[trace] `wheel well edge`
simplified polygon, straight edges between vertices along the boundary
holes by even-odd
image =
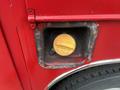
[[[73,74],[81,71],[87,69],[94,67],[100,66],[103,65],[113,64],[120,63],[120,58],[116,58],[118,59],[111,59],[101,60],[93,62],[90,63],[79,67],[71,70],[60,75],[50,82],[47,86],[46,88],[45,86],[45,90],[48,90],[52,87],[57,83],[62,80]]]

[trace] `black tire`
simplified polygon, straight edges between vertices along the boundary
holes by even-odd
[[[62,80],[56,84],[51,88],[49,89],[52,90],[120,90],[120,64],[109,64],[111,65],[106,65],[95,67],[90,68],[86,70],[84,70],[80,72],[78,72]]]

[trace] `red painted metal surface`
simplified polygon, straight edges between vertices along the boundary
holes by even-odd
[[[103,14],[101,15],[64,15],[50,16],[40,16],[28,15],[28,18],[29,22],[36,22],[34,21],[39,22],[55,22],[60,21],[58,22],[69,21],[101,21],[105,20],[109,21],[114,20],[119,21],[120,19],[120,14]]]
[[[75,21],[84,20],[86,21],[91,20],[120,20],[119,2],[120,2],[119,0],[109,0],[109,2],[106,0],[94,0],[90,1],[86,0],[55,0],[49,1],[51,0],[26,0],[26,3],[27,9],[30,9],[34,11],[34,15],[36,16],[32,16],[31,13],[28,17],[28,20],[32,22],[33,20],[40,21],[71,21],[77,20]]]
[[[95,21],[99,26],[99,35],[97,39],[95,49],[94,48],[93,61],[95,61],[105,59],[107,59],[120,58],[120,44],[119,40],[120,36],[120,21],[118,20],[120,17],[119,18],[120,10],[119,12],[120,7],[119,5],[120,1],[118,0],[108,0],[110,1],[104,0],[94,0],[90,1],[86,0],[75,0],[77,1],[71,0],[58,0],[60,1],[52,0],[54,1],[46,0],[28,0],[28,2],[23,0],[0,0],[0,19],[3,29],[4,34],[10,50],[11,55],[16,68],[24,90],[43,90],[48,84],[48,83],[56,77],[65,72],[70,70],[72,69],[58,69],[54,70],[42,68],[38,63],[35,44],[34,35],[34,31],[31,27],[30,24],[27,19],[27,8],[31,8],[35,10],[35,16],[39,16],[40,20],[44,21],[48,20],[49,22],[56,19],[54,17],[50,18],[48,16],[52,16],[61,15],[64,17],[59,16],[61,17],[57,19],[56,20],[65,20],[64,19],[63,17],[67,18],[68,17],[62,15],[81,15],[87,14],[85,15],[98,14],[105,14],[109,15],[110,13],[110,17],[100,21]],[[71,17],[70,20],[74,21],[76,20],[78,21],[77,17]],[[95,17],[93,17],[97,19],[100,18],[99,16]],[[49,18],[45,19],[44,20],[44,16],[48,17]],[[111,15],[113,15],[113,14],[117,15],[117,17]],[[111,19],[114,17],[115,19],[116,20]],[[6,55],[7,58],[10,55]],[[13,84],[16,86],[17,88],[17,84]],[[5,63],[3,66],[6,67]],[[110,19],[107,21],[105,20]],[[86,19],[86,17],[83,18]],[[2,77],[1,74],[0,77]],[[2,84],[1,82],[0,85]]]
[[[1,2],[0,5],[0,18],[3,29],[3,31],[5,35],[6,41],[8,42],[8,46],[10,50],[11,56],[12,54],[13,60],[14,62],[21,81],[24,89],[27,90],[31,90],[31,86],[30,77],[28,73],[28,71],[25,60],[22,50],[21,44],[20,41],[18,34],[18,32],[20,29],[18,28],[20,24],[24,24],[21,22],[25,22],[24,23],[28,20],[26,19],[25,18],[25,6],[24,1],[20,0],[18,0],[16,3],[16,0],[10,0],[12,1],[6,0],[2,1],[0,1]]]
[[[0,90],[23,90],[21,83],[21,81],[20,81],[15,68],[11,57],[8,50],[5,40],[2,33],[2,29],[0,26]]]
[[[86,0],[51,0],[53,1],[47,0],[26,0],[27,8],[30,8],[35,10],[35,14],[39,16],[48,16],[63,15],[86,15],[101,14],[120,14],[119,5],[120,1],[118,0],[108,0],[110,1],[104,0],[90,0],[92,1]]]

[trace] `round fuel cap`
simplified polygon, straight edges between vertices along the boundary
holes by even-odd
[[[56,53],[61,56],[68,56],[74,52],[76,47],[76,43],[74,38],[70,35],[68,34],[62,34],[58,35],[55,39],[53,43],[53,47]]]

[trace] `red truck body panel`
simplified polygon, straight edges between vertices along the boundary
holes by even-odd
[[[42,67],[38,64],[38,61],[34,36],[34,30],[30,27],[33,27],[35,21],[39,22],[66,21],[92,21],[96,22],[99,26],[98,25],[99,32],[95,47],[93,54],[92,62],[100,60],[119,58],[120,58],[120,44],[119,40],[120,36],[120,0],[90,0],[92,1],[86,0],[52,0],[54,1],[46,0],[26,0],[28,1],[20,0],[1,0],[0,7],[0,22],[2,27],[2,31],[4,35],[6,42],[3,40],[3,36],[1,32],[0,34],[0,48],[1,46],[0,53],[0,59],[2,63],[0,63],[0,65],[2,74],[0,74],[0,89],[3,90],[8,90],[7,85],[11,85],[10,86],[9,90],[22,90],[20,89],[29,90],[44,90],[51,81],[61,74],[70,70],[74,68],[62,69],[46,69]],[[34,10],[32,14],[29,14],[28,11],[30,9]],[[9,79],[5,82],[3,82],[3,79]],[[12,75],[8,75],[11,74],[12,72]],[[9,53],[8,51],[9,48]]]
[[[21,90],[24,88],[21,86],[21,82],[18,75],[16,71],[16,67],[15,69],[14,64],[13,62],[10,53],[9,55],[9,51],[4,38],[3,36],[2,29],[0,26],[0,73],[1,71],[0,76],[0,90]]]
[[[63,15],[86,15],[101,14],[120,14],[119,7],[120,9],[119,4],[119,0],[109,0],[109,2],[105,0],[90,0],[92,1],[84,0],[56,0],[58,1],[54,0],[50,1],[51,0],[26,0],[27,9],[28,8],[33,9],[37,12],[34,14],[42,16],[48,16]]]

